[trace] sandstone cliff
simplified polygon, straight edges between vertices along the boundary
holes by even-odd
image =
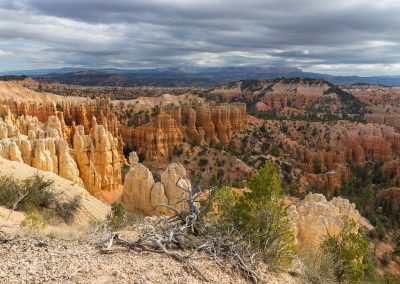
[[[57,117],[51,115],[46,123],[39,123],[37,118],[29,116],[20,116],[15,120],[12,115],[4,117],[4,122],[0,121],[0,156],[9,160],[22,162],[37,169],[52,172],[60,176],[76,183],[82,185],[82,181],[79,177],[79,172],[76,164],[71,154],[67,142],[63,140],[60,126],[61,124]]]
[[[87,190],[96,197],[109,203],[111,203],[118,199],[121,193],[121,165],[120,156],[118,152],[118,139],[113,137],[111,133],[105,129],[103,125],[97,125],[94,119],[90,133],[86,135],[84,127],[80,125],[76,127],[73,142],[73,146],[80,172],[80,176]]]
[[[225,145],[231,140],[232,134],[243,130],[247,125],[247,113],[245,104],[219,105],[213,105],[202,103],[193,108],[190,106],[164,106],[157,117],[149,123],[135,128],[130,128],[125,126],[121,126],[121,133],[122,139],[131,149],[135,149],[139,154],[143,154],[146,159],[152,159],[158,157],[169,157],[174,146],[186,141],[196,142],[200,144],[212,142],[221,142]]]

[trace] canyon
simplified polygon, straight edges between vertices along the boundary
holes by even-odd
[[[87,213],[78,215],[78,222],[88,222],[90,215],[107,219],[109,209],[120,203],[130,213],[159,216],[172,215],[177,211],[188,210],[187,205],[181,201],[188,196],[182,189],[211,190],[225,186],[246,189],[248,181],[267,160],[273,160],[278,170],[286,194],[295,195],[286,209],[299,247],[318,247],[327,234],[334,235],[340,231],[345,216],[358,221],[356,231],[362,227],[372,228],[357,209],[350,196],[339,197],[357,176],[357,168],[371,167],[374,181],[383,187],[377,194],[386,205],[375,212],[397,212],[400,183],[400,136],[396,114],[398,97],[395,89],[388,89],[388,95],[378,87],[335,86],[322,80],[302,79],[245,80],[208,90],[174,89],[170,94],[164,89],[141,87],[127,92],[112,99],[102,87],[76,87],[78,92],[74,95],[75,86],[41,85],[42,90],[38,91],[39,84],[30,78],[17,82],[0,82],[0,155],[3,168],[14,174],[14,166],[29,174],[36,171],[57,181],[57,191],[61,187],[74,188],[73,192],[84,198],[84,209]],[[46,92],[58,88],[62,96]]]

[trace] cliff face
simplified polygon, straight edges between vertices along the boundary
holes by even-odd
[[[87,132],[92,128],[92,118],[95,117],[98,123],[104,126],[111,134],[119,139],[119,152],[122,153],[123,145],[122,139],[120,133],[120,127],[114,112],[114,108],[109,99],[103,99],[97,98],[94,100],[82,100],[77,102],[72,100],[63,100],[59,102],[49,101],[39,104],[32,102],[29,103],[14,99],[9,99],[1,101],[0,115],[4,115],[7,111],[16,116],[27,116],[36,117],[39,122],[46,123],[50,118],[55,116],[59,118],[62,135],[67,142],[72,143],[74,133],[72,129],[73,125],[82,125]]]
[[[135,128],[121,127],[121,133],[123,141],[139,153],[144,155],[146,159],[151,159],[157,157],[168,157],[174,146],[186,141],[195,141],[200,144],[207,142],[220,142],[227,144],[230,140],[233,133],[241,131],[247,126],[247,113],[245,104],[223,105],[211,105],[203,103],[198,105],[195,109],[188,106],[183,107],[177,106],[168,106],[161,109],[160,113],[154,120],[147,124]]]
[[[80,176],[86,188],[92,195],[109,203],[111,203],[118,199],[121,193],[121,165],[120,156],[118,152],[118,139],[114,138],[102,125],[97,125],[95,119],[89,134],[85,134],[85,128],[80,125],[76,127],[73,142],[73,146],[80,172]]]
[[[14,161],[22,162],[40,170],[52,172],[60,176],[76,183],[82,185],[82,181],[79,177],[79,172],[76,164],[69,151],[68,143],[62,139],[61,124],[57,117],[51,115],[46,124],[39,124],[38,119],[30,116],[22,116],[14,119],[12,115],[7,115],[3,122],[0,118],[0,155],[4,158]]]
[[[121,175],[121,160],[119,152],[119,142],[104,126],[98,125],[95,117],[87,127],[91,128],[85,132],[85,128],[81,125],[69,127],[58,117],[65,118],[60,111],[56,116],[49,116],[45,122],[41,122],[39,118],[28,115],[23,115],[15,118],[9,106],[3,105],[1,109],[5,119],[0,119],[0,155],[7,159],[25,163],[37,169],[51,172],[85,187],[91,194],[98,198],[110,203],[116,200],[122,192]],[[73,135],[73,150],[70,146],[70,135]],[[104,123],[108,121],[103,118]]]
[[[55,116],[57,112],[56,107],[56,103],[52,102],[45,102],[40,104],[36,102],[32,102],[20,101],[15,99],[11,99],[3,100],[2,99],[1,103],[3,107],[7,107],[12,114],[16,116],[23,116],[21,115],[27,116],[27,115],[36,117],[41,122],[46,122],[50,116]]]
[[[330,193],[343,182],[349,178],[351,174],[347,167],[348,163],[354,163],[360,165],[367,163],[379,162],[384,163],[383,172],[383,176],[387,181],[394,180],[398,185],[399,181],[395,159],[400,159],[400,134],[395,132],[393,127],[373,125],[371,124],[364,125],[358,124],[348,124],[341,128],[333,129],[327,134],[335,133],[336,136],[328,139],[321,139],[315,142],[314,149],[307,145],[292,143],[292,147],[291,156],[297,161],[303,164],[306,171],[306,177],[310,183],[319,187],[326,187]],[[320,171],[316,171],[317,164]]]
[[[298,245],[302,247],[310,246],[316,248],[318,247],[326,235],[336,235],[339,233],[343,223],[343,217],[347,217],[354,220],[358,223],[361,221],[361,216],[355,208],[355,204],[351,203],[346,199],[339,198],[334,198],[328,202],[324,196],[320,194],[314,194],[310,193],[301,201],[298,204],[290,206],[287,211],[288,216],[292,223]]]
[[[351,172],[350,168],[343,166],[337,166],[336,170],[331,170],[325,173],[320,174],[316,174],[308,173],[305,176],[308,183],[314,186],[319,189],[326,188],[327,193],[332,193],[338,188],[342,185],[342,183],[349,180],[351,176]]]
[[[168,205],[178,210],[183,210],[186,206],[186,204],[178,201],[186,196],[181,188],[187,189],[191,186],[189,181],[186,177],[186,172],[183,166],[178,164],[170,164],[163,173],[161,173],[161,182],[155,182],[152,173],[144,166],[140,164],[136,152],[131,152],[129,158],[130,168],[125,177],[123,194],[122,195],[122,201],[127,209],[127,210],[145,212],[153,215],[156,214],[170,214],[174,212],[164,207],[157,207],[158,205],[163,204]]]
[[[155,120],[145,125],[140,126],[136,128],[125,128],[122,132],[124,141],[132,148],[137,149],[139,153],[144,154],[146,159],[152,159],[157,156],[168,157],[174,146],[183,142],[183,134],[181,129],[175,119],[173,119],[171,115],[164,113],[160,113]]]

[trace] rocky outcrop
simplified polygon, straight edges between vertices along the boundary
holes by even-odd
[[[156,157],[169,157],[174,146],[180,144],[185,140],[199,143],[220,142],[226,144],[230,141],[232,134],[243,130],[247,125],[247,113],[245,104],[217,105],[211,105],[204,103],[196,105],[195,109],[190,106],[166,106],[162,108],[159,115],[151,122],[133,129],[125,126],[121,126],[121,135],[123,140],[131,149],[135,149],[138,153],[143,155],[147,159],[152,159]]]
[[[342,182],[347,180],[351,177],[351,173],[348,167],[348,163],[354,163],[360,165],[379,162],[384,164],[382,171],[384,180],[389,181],[394,181],[396,185],[400,184],[400,173],[395,161],[400,158],[400,134],[395,132],[393,127],[369,124],[365,125],[359,124],[347,123],[331,130],[329,134],[325,133],[325,138],[332,134],[336,136],[328,139],[322,138],[316,139],[314,145],[310,145],[293,144],[293,149],[286,150],[291,153],[292,158],[303,164],[306,171],[306,176],[309,183],[320,188],[327,187],[328,192],[333,192],[335,188],[340,186]],[[282,140],[282,145],[285,145],[284,140]],[[321,132],[325,129],[321,127]]]
[[[62,135],[60,126],[61,124],[57,117],[51,115],[46,123],[40,123],[36,117],[26,116],[21,116],[14,120],[11,116],[6,116],[4,122],[0,122],[0,131],[1,135],[0,146],[0,154],[2,157],[12,161],[22,162],[37,169],[52,172],[60,176],[76,183],[82,185],[82,181],[79,177],[79,172],[76,164],[69,151],[68,143],[62,139]]]
[[[328,171],[325,173],[317,174],[307,173],[305,176],[308,183],[312,185],[319,190],[328,193],[332,193],[342,185],[342,183],[349,180],[351,176],[351,172],[350,168],[342,165],[338,165],[336,169]]]
[[[294,232],[299,246],[306,247],[304,246],[318,247],[326,235],[337,235],[340,231],[343,224],[343,218],[347,217],[356,221],[357,222],[361,222],[361,216],[355,208],[355,204],[351,203],[346,199],[343,199],[339,197],[335,198],[328,202],[322,194],[314,194],[310,193],[301,201],[298,204],[289,206],[287,210],[287,214],[293,225]]]
[[[92,195],[109,203],[111,203],[119,198],[122,190],[121,186],[121,169],[120,156],[118,152],[118,139],[113,137],[111,133],[105,129],[103,125],[97,125],[95,119],[92,123],[92,128],[89,134],[85,134],[85,129],[82,125],[77,126],[74,136],[73,146],[80,172],[80,176],[86,188]]]
[[[119,152],[122,153],[123,145],[122,139],[120,133],[120,126],[116,118],[114,107],[111,103],[110,99],[103,99],[98,98],[94,99],[90,99],[77,101],[71,100],[62,100],[61,102],[57,102],[50,101],[39,104],[34,102],[22,102],[16,99],[9,99],[0,101],[3,109],[0,109],[0,115],[7,109],[12,114],[16,116],[35,117],[38,122],[46,123],[51,123],[51,117],[58,117],[59,121],[56,127],[61,130],[61,134],[67,142],[72,143],[74,133],[70,131],[73,124],[78,125],[82,125],[87,132],[92,128],[92,118],[96,117],[98,123],[102,125],[115,137],[119,138]]]
[[[124,188],[122,197],[122,201],[128,211],[135,211],[148,212],[153,208],[152,203],[152,197],[155,199],[161,199],[164,194],[164,187],[158,188],[158,185],[154,193],[160,193],[156,196],[151,196],[152,188],[155,184],[153,176],[149,169],[140,163],[136,152],[131,152],[129,158],[129,163],[130,167],[124,179]]]
[[[164,113],[160,113],[155,120],[146,125],[143,125],[133,129],[127,129],[128,135],[124,139],[139,153],[144,155],[146,159],[151,159],[155,157],[168,157],[172,150],[174,145],[177,145],[183,142],[184,137],[181,129],[175,119],[173,119],[171,115]]]
[[[264,111],[273,110],[277,113],[285,112],[288,109],[296,109],[299,113],[306,114],[312,113],[324,116],[328,113],[341,117],[345,114],[352,114],[361,115],[364,111],[364,105],[359,99],[339,88],[321,79],[297,78],[279,78],[268,80],[245,80],[230,84],[213,90],[210,94],[226,102],[239,101],[245,101],[254,106],[256,111]]]
[[[136,152],[131,152],[129,158],[130,168],[125,177],[122,201],[127,209],[130,211],[138,211],[153,215],[156,214],[170,214],[174,212],[164,207],[158,206],[162,204],[170,206],[180,211],[186,208],[186,204],[183,202],[179,202],[180,198],[184,198],[186,195],[182,189],[187,189],[191,187],[190,181],[186,178],[186,172],[183,166],[179,164],[170,164],[165,171],[161,173],[161,182],[155,182],[152,174],[149,169],[138,162],[138,158]]]
[[[165,171],[161,173],[161,182],[164,186],[165,194],[168,200],[168,204],[173,207],[180,211],[184,210],[187,207],[185,202],[180,202],[181,198],[189,197],[183,190],[188,190],[191,186],[190,181],[186,177],[186,171],[183,165],[174,163],[167,166]]]

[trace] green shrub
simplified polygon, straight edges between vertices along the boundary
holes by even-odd
[[[365,273],[365,281],[373,283],[381,283],[382,281],[382,276],[378,273],[377,268],[377,261],[373,252],[369,251],[366,251],[368,252],[363,256],[363,262],[366,266]]]
[[[80,196],[76,196],[70,200],[66,202],[58,203],[56,205],[56,211],[59,216],[67,223],[71,223],[74,219],[74,217],[81,205],[81,198]]]
[[[41,217],[34,214],[30,214],[24,218],[25,219],[20,222],[21,227],[28,228],[26,229],[33,230],[42,229],[46,226],[46,222]]]
[[[275,157],[279,157],[280,155],[281,149],[280,151],[279,145],[274,144],[271,149],[270,152],[271,155]]]
[[[76,212],[80,206],[80,197],[74,197],[71,201],[60,203],[55,199],[56,195],[52,190],[53,180],[46,179],[42,176],[36,174],[31,177],[21,180],[19,180],[11,176],[0,176],[0,204],[10,208],[16,207],[13,209],[20,211],[42,213],[47,216],[54,216],[56,215],[62,218],[67,223],[71,222]]]
[[[204,158],[201,158],[199,161],[199,166],[202,167],[206,166],[208,163],[208,159]]]
[[[63,108],[61,104],[57,102],[56,105],[56,110],[59,111],[63,112]]]
[[[127,174],[130,168],[130,166],[126,164],[123,164],[121,167],[121,174],[122,182],[124,182],[126,174]]]
[[[9,208],[12,208],[14,204],[18,199],[18,198],[22,197],[20,190],[21,184],[20,186],[20,182],[15,179],[11,176],[1,176],[0,179],[0,204]]]
[[[388,284],[400,284],[400,280],[399,277],[393,274],[389,273],[385,273],[383,277],[383,282],[381,283]]]
[[[321,174],[322,172],[321,159],[317,156],[316,155],[313,159],[313,163],[314,173],[317,174]]]
[[[173,151],[172,151],[175,156],[182,156],[183,152],[183,144],[181,143],[177,145],[174,145],[173,147]]]
[[[45,179],[36,173],[34,176],[23,180],[18,180],[11,176],[4,176],[0,177],[0,204],[12,209],[15,202],[19,201],[15,209],[23,211],[31,211],[42,208],[49,208],[54,201],[54,193],[50,190],[54,181]]]
[[[136,216],[125,211],[123,204],[118,202],[114,202],[111,207],[111,210],[107,218],[107,222],[109,227],[112,231],[116,231],[124,228],[130,225],[136,221]]]
[[[251,178],[248,183],[250,191],[244,192],[242,196],[233,193],[231,189],[225,187],[217,192],[214,201],[217,208],[219,223],[225,226],[230,226],[246,236],[253,251],[258,252],[257,257],[268,262],[271,268],[281,268],[289,266],[291,264],[295,251],[294,238],[295,238],[285,211],[284,199],[277,169],[272,161],[267,161],[265,165],[259,169],[258,175]]]
[[[328,236],[325,238],[321,247],[322,252],[333,256],[333,265],[335,277],[337,282],[340,283],[347,281],[353,283],[359,282],[364,279],[367,266],[363,261],[363,257],[366,255],[368,247],[368,243],[359,232],[354,232],[357,223],[351,219],[345,218],[343,225],[339,234],[335,236]]]
[[[329,254],[324,253],[320,250],[307,247],[304,247],[299,253],[298,255],[303,265],[304,273],[307,283],[317,284],[324,283],[333,283],[335,279],[334,274],[333,257]]]
[[[386,235],[385,229],[382,225],[378,225],[373,229],[368,232],[368,236],[373,239],[378,239],[382,241],[385,239]]]
[[[390,263],[392,259],[392,256],[388,253],[386,252],[382,255],[381,262],[384,267],[387,267]]]

